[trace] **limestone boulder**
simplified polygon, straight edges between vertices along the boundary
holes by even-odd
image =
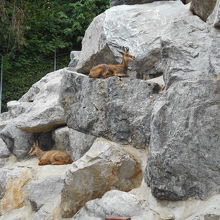
[[[217,0],[192,0],[190,9],[191,9],[192,12],[197,15],[203,20],[206,21],[209,16],[212,12],[216,4]]]
[[[215,27],[216,28],[220,28],[220,1],[218,0],[217,1],[214,9],[210,15],[207,20],[207,23]]]
[[[35,133],[44,132],[52,130],[57,127],[65,124],[64,112],[60,104],[59,98],[59,94],[61,87],[61,80],[63,76],[63,69],[56,71],[48,74],[30,88],[28,92],[24,95],[17,101],[10,102],[8,105],[10,114],[14,116],[13,122],[16,126],[24,131]]]
[[[2,168],[0,171],[1,180],[0,183],[0,199],[1,197],[0,204],[0,216],[5,214],[16,209],[24,207],[25,199],[26,198],[25,194],[25,190],[23,186],[31,179],[32,175],[29,169],[27,168],[18,168],[11,170],[6,168]]]
[[[220,44],[220,38],[218,33],[211,31],[208,25],[195,16],[188,16],[183,19],[179,19],[167,26],[163,36],[161,38],[161,59],[162,57],[161,67],[164,71],[164,77],[166,88],[167,88],[174,82],[185,80],[210,79],[208,78],[212,77],[216,77],[220,71],[220,63],[218,62],[218,58],[220,55],[218,48]]]
[[[88,134],[82,133],[67,127],[57,128],[53,133],[53,139],[55,143],[54,145],[55,149],[56,149],[68,152],[74,160],[78,160],[80,158],[89,150],[93,143],[96,138],[97,137]]]
[[[51,176],[53,177],[49,177],[37,180],[33,180],[29,182],[28,187],[28,195],[29,195],[28,199],[30,200],[32,207],[32,208],[34,211],[38,211],[41,207],[47,203],[52,203],[55,198],[59,195],[64,185],[64,181],[63,176]]]
[[[104,196],[100,199],[90,200],[92,201],[87,202],[83,208],[71,219],[76,220],[81,220],[88,219],[88,220],[92,219],[97,220],[101,220],[105,218],[107,216],[126,216],[131,217],[132,220],[143,220],[147,219],[147,211],[143,206],[136,196],[129,193],[116,190],[112,190],[104,194]]]
[[[54,145],[57,150],[68,151],[66,152],[70,153],[70,146],[69,133],[69,129],[66,125],[65,127],[58,128],[53,131],[52,134],[52,138],[54,142]]]
[[[7,147],[7,149],[19,159],[23,159],[27,154],[33,144],[33,134],[23,131],[19,129],[12,124],[8,124],[1,132],[0,130],[0,136],[3,141]]]
[[[124,191],[128,191],[140,185],[142,177],[141,167],[140,162],[136,160],[134,156],[127,152],[123,147],[118,144],[99,138],[94,143],[90,149],[83,157],[72,164],[70,169],[67,172],[64,183],[64,188],[61,194],[61,212],[63,217],[72,217],[80,208],[84,206],[87,201],[100,197],[106,192],[112,189],[118,189]]]
[[[220,150],[219,146],[220,130],[220,114],[219,110],[220,90],[220,78],[209,77],[211,79],[185,80],[174,83],[171,86],[157,102],[154,107],[151,126],[151,133],[150,156],[147,167],[146,179],[152,190],[153,195],[158,199],[173,200],[177,200],[186,199],[191,197],[200,198],[206,198],[216,193],[220,193],[220,174],[218,171],[220,168]]]
[[[131,144],[138,148],[146,148],[149,142],[150,132],[150,128],[151,112],[155,98],[157,97],[161,87],[155,83],[142,80],[125,78],[121,79],[117,77],[111,77],[107,79],[91,79],[84,75],[69,71],[66,71],[62,84],[62,93],[63,107],[65,110],[67,117],[67,123],[68,127],[81,132],[95,136],[101,136],[108,139],[125,144]]]
[[[93,144],[96,138],[95,136],[91,135],[76,131],[77,130],[69,129],[70,133],[69,132],[70,148],[72,149],[70,149],[72,157],[73,158],[76,160],[80,159],[91,147]]]
[[[123,5],[111,8],[95,18],[86,31],[82,44],[82,50],[79,57],[79,61],[76,68],[78,72],[84,73],[88,73],[93,66],[102,63],[117,63],[121,62],[121,56],[118,51],[118,48],[113,45],[116,45],[129,47],[130,51],[137,59],[129,65],[130,72],[135,72],[137,78],[144,78],[145,75],[158,75],[163,73],[163,71],[160,67],[161,55],[160,51],[161,45],[160,38],[166,26],[178,18],[180,18],[185,15],[190,15],[189,11],[185,8],[181,1],[158,1],[150,4],[136,5]]]
[[[77,65],[78,64],[81,51],[71,51],[70,56],[70,60],[71,60],[68,66],[69,67],[72,69],[74,69]]]

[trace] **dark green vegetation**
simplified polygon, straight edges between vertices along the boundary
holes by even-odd
[[[0,0],[0,54],[4,55],[3,99],[3,110],[6,110],[6,103],[11,100],[18,100],[30,87],[34,83],[44,76],[48,72],[53,71],[53,59],[55,49],[57,54],[57,69],[67,66],[69,61],[69,55],[71,50],[79,50],[81,46],[81,41],[86,29],[94,17],[102,12],[108,7],[109,1],[107,0],[50,0]]]

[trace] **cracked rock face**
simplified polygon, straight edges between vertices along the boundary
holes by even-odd
[[[52,130],[57,127],[65,124],[64,113],[59,101],[59,94],[61,87],[61,81],[63,74],[62,75],[63,69],[56,71],[48,74],[39,81],[33,85],[25,95],[18,101],[13,101],[8,104],[9,111],[13,118],[13,123],[15,123],[17,127],[25,131],[35,133],[42,132],[46,132]]]
[[[164,93],[155,103],[152,117],[151,130],[150,155],[146,171],[145,179],[152,190],[153,195],[158,199],[173,200],[187,199],[191,197],[200,198],[206,198],[220,191],[219,173],[220,151],[219,145],[220,125],[219,101],[220,97],[219,77],[220,67],[218,63],[220,39],[218,35],[215,31],[209,29],[208,25],[195,17],[188,17],[183,20],[177,20],[167,27],[167,34],[162,37],[162,52],[164,75],[167,90]]]
[[[217,0],[216,4],[214,9],[210,15],[207,20],[207,23],[213,25],[214,27],[219,29],[220,27],[220,0]]]
[[[112,189],[118,189],[124,191],[128,191],[140,185],[142,177],[141,170],[141,166],[139,162],[130,154],[125,151],[121,145],[102,139],[97,139],[93,145],[87,153],[79,160],[72,164],[72,167],[68,171],[65,178],[65,182],[61,197],[61,208],[63,217],[71,217],[88,201],[96,198],[102,196],[106,192]]]
[[[135,61],[130,63],[130,72],[136,72],[136,77],[141,79],[150,74],[157,75],[162,73],[160,66],[160,47],[161,49],[160,39],[163,31],[169,23],[173,22],[175,19],[180,18],[184,15],[188,15],[189,13],[180,1],[158,1],[150,4],[136,5],[124,5],[111,8],[95,18],[86,31],[82,44],[82,50],[79,57],[79,61],[76,68],[79,73],[88,73],[93,66],[102,63],[112,64],[121,62],[121,56],[118,52],[118,48],[112,45],[112,43],[121,46],[129,47],[131,53],[136,57]]]
[[[78,131],[96,136],[101,136],[108,139],[125,144],[131,144],[138,148],[146,148],[149,142],[151,114],[153,103],[158,94],[158,85],[154,82],[149,83],[146,81],[134,79],[121,79],[117,77],[111,77],[107,79],[91,79],[84,75],[69,71],[66,71],[62,86],[63,89],[62,94],[63,106],[66,112],[68,126]]]
[[[212,12],[216,4],[216,1],[218,0],[192,0],[190,9],[191,9],[193,13],[199,16],[202,20],[206,21],[208,17]]]
[[[220,193],[220,175],[218,171],[220,168],[220,150],[219,145],[220,123],[220,113],[219,109],[220,91],[220,80],[210,79],[211,80],[184,81],[177,83],[171,87],[155,105],[153,113],[153,120],[151,126],[152,132],[150,148],[151,155],[147,167],[147,174],[146,179],[152,190],[153,195],[159,199],[173,200],[186,199],[192,197],[201,198],[205,198],[214,193]]]

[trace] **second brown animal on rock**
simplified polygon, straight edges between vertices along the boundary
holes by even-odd
[[[69,164],[73,162],[70,155],[66,152],[57,150],[53,150],[45,151],[41,150],[37,141],[36,141],[31,149],[28,154],[30,156],[34,156],[34,155],[38,157],[39,158],[39,162],[38,165],[48,165],[46,164],[58,165]]]
[[[127,71],[129,62],[135,59],[135,57],[129,53],[129,48],[125,47],[123,47],[123,51],[118,51],[123,55],[121,64],[100,64],[94,67],[90,70],[89,77],[94,78],[105,78],[113,76],[126,77],[128,77]]]

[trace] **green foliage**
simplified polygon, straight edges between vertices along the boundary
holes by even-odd
[[[4,105],[2,109],[6,110],[6,103],[11,100],[19,99],[30,87],[34,83],[44,76],[48,72],[53,71],[53,59],[55,48],[58,55],[58,68],[62,68],[68,65],[70,50],[79,50],[81,47],[81,41],[84,35],[84,32],[95,16],[101,13],[108,8],[109,0],[80,0],[76,1],[70,0],[65,1],[61,0],[14,0],[8,1],[0,0],[0,33],[3,34],[0,38],[0,53],[5,55],[4,60],[3,100]],[[14,18],[17,18],[16,23]]]
[[[21,46],[25,43],[23,32],[24,14],[24,9],[23,11],[24,6],[23,2],[18,0],[17,1],[13,1],[7,2],[4,0],[0,0],[0,31],[1,35],[0,40],[0,54],[4,55],[12,51]]]

